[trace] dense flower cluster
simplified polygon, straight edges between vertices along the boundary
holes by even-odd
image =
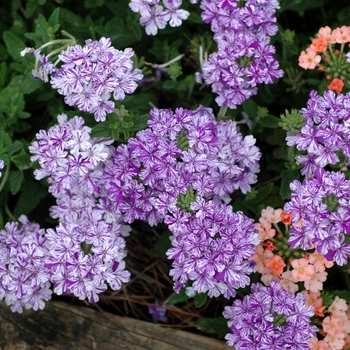
[[[11,306],[12,311],[21,312],[23,308],[33,308],[34,310],[43,309],[47,300],[51,299],[50,280],[51,274],[48,268],[45,267],[45,263],[47,254],[45,230],[41,229],[38,224],[33,224],[28,221],[27,217],[23,215],[19,219],[20,224],[16,222],[7,223],[4,230],[0,230],[0,299],[5,298],[6,304]]]
[[[311,337],[316,335],[317,327],[310,325],[310,319],[314,314],[313,307],[305,305],[306,298],[301,292],[295,295],[286,291],[276,282],[271,282],[270,287],[265,287],[259,283],[251,286],[252,294],[244,296],[243,300],[235,300],[232,306],[226,306],[223,315],[227,320],[232,333],[226,334],[227,344],[238,350],[267,349],[286,349],[293,350],[308,349]]]
[[[209,295],[227,294],[228,298],[235,294],[233,288],[249,284],[247,276],[252,270],[252,264],[242,261],[254,254],[254,246],[259,243],[252,221],[240,213],[234,214],[231,207],[221,204],[230,200],[229,193],[239,188],[245,193],[250,190],[250,185],[256,181],[256,173],[259,169],[258,162],[260,155],[258,148],[254,146],[255,140],[250,136],[243,138],[233,121],[216,122],[210,109],[200,107],[194,111],[179,108],[174,113],[169,109],[162,110],[152,109],[148,129],[138,132],[135,138],[129,139],[128,144],[119,146],[112,156],[112,162],[107,164],[104,176],[111,203],[115,203],[116,210],[125,214],[124,219],[128,224],[137,219],[144,220],[151,225],[155,225],[164,220],[173,234],[173,247],[168,252],[168,257],[174,260],[172,274],[176,283],[175,290],[181,289],[189,279],[194,281],[193,288],[200,292],[209,291]]]
[[[183,20],[185,20],[189,17],[190,13],[187,11],[180,8],[182,4],[182,0],[131,0],[129,6],[133,12],[139,13],[141,15],[140,20],[141,25],[145,27],[146,33],[149,35],[156,35],[159,29],[164,29],[168,22],[171,27],[177,27],[181,26]],[[193,3],[198,2],[195,0],[190,1]]]
[[[68,121],[65,115],[58,116],[59,124],[52,127],[48,132],[42,131],[36,135],[38,140],[32,143],[30,150],[33,155],[30,160],[39,162],[41,168],[36,169],[35,174],[36,179],[41,179],[48,176],[49,190],[57,199],[57,205],[50,208],[51,216],[59,219],[60,223],[55,229],[48,229],[45,237],[47,241],[47,255],[45,265],[52,272],[51,280],[54,284],[54,292],[58,294],[71,293],[82,299],[87,297],[91,303],[98,300],[97,294],[107,289],[106,281],[115,290],[121,288],[121,282],[129,281],[130,273],[124,270],[125,266],[123,259],[126,255],[125,244],[123,235],[128,234],[128,228],[123,225],[122,218],[119,212],[111,210],[108,200],[102,176],[105,162],[108,161],[110,139],[90,139],[91,128],[84,126],[84,119],[78,116]]]
[[[217,203],[230,201],[229,194],[239,188],[246,194],[250,189],[250,184],[256,183],[256,174],[259,170],[258,161],[261,155],[258,148],[254,145],[255,140],[251,135],[243,138],[233,121],[216,122],[211,110],[200,106],[195,112],[179,108],[174,113],[169,109],[153,109],[150,114],[151,118],[148,123],[149,128],[138,132],[135,138],[129,139],[128,144],[117,148],[112,157],[112,163],[106,166],[105,177],[111,201],[117,203],[118,210],[125,213],[124,221],[131,223],[136,219],[146,220],[151,226],[162,222],[168,210],[176,208],[179,197],[189,196],[188,208],[191,201],[195,200],[196,195],[190,196],[190,192],[195,191],[199,196],[213,199]]]
[[[273,57],[275,50],[274,46],[269,45],[270,37],[276,34],[278,29],[276,23],[275,12],[279,5],[277,0],[267,0],[263,1],[249,0],[242,6],[240,1],[218,1],[202,0],[200,6],[203,11],[202,16],[203,22],[211,24],[211,28],[214,33],[214,38],[218,45],[218,52],[210,54],[208,61],[202,63],[202,73],[201,77],[208,84],[212,85],[212,90],[219,95],[216,99],[219,106],[235,107],[257,93],[257,85],[262,83],[271,84],[276,78],[280,78],[283,74],[282,70],[278,69],[279,64]]]
[[[51,84],[53,88],[57,89],[59,93],[65,96],[65,103],[71,106],[76,104],[80,110],[94,114],[96,121],[105,121],[107,113],[113,112],[114,108],[114,102],[110,101],[112,93],[115,100],[123,100],[126,94],[132,94],[135,90],[137,86],[136,82],[142,79],[143,75],[139,69],[133,69],[133,63],[131,59],[135,52],[130,48],[127,48],[123,51],[118,50],[111,46],[111,39],[103,37],[99,41],[87,40],[85,46],[75,45],[60,53],[59,58],[63,63],[51,78]]]
[[[254,228],[253,221],[240,212],[234,213],[231,206],[223,204],[218,206],[211,201],[206,202],[202,197],[191,204],[192,213],[184,213],[178,210],[173,210],[172,215],[168,215],[165,220],[173,234],[172,241],[172,247],[167,252],[168,259],[174,259],[170,273],[176,283],[174,289],[178,291],[185,286],[189,280],[193,281],[192,289],[199,293],[208,293],[208,297],[217,297],[222,294],[227,298],[235,297],[236,293],[235,289],[242,288],[250,284],[249,276],[253,271],[254,264],[247,260],[255,253],[255,247],[259,242],[258,234]]]
[[[316,91],[312,91],[306,108],[301,109],[300,113],[305,120],[305,124],[297,134],[285,137],[289,146],[296,145],[297,149],[301,151],[306,151],[307,155],[301,155],[297,157],[298,164],[304,164],[301,173],[309,177],[317,168],[323,168],[328,164],[335,164],[340,161],[339,156],[342,153],[347,159],[350,155],[350,131],[349,122],[350,100],[350,92],[346,95],[341,94],[337,95],[332,91],[328,91],[324,92],[323,96],[319,96]]]
[[[350,243],[345,242],[345,235],[349,235],[350,231],[349,207],[350,193],[350,181],[346,179],[344,173],[340,172],[328,172],[323,169],[316,169],[314,178],[308,178],[301,183],[296,180],[292,182],[291,187],[292,190],[291,201],[285,204],[285,210],[293,215],[292,220],[296,222],[302,219],[302,225],[299,227],[295,226],[291,227],[289,243],[293,248],[299,246],[306,251],[316,245],[317,251],[323,254],[327,260],[334,260],[340,266],[345,265],[348,261],[348,255],[350,255]]]

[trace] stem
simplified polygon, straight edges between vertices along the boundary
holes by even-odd
[[[225,116],[227,111],[228,106],[221,106],[217,117],[218,117],[218,120],[224,119]]]
[[[5,173],[2,180],[0,184],[0,192],[1,192],[7,180],[9,174],[10,168],[9,164],[6,168]]]
[[[169,61],[165,63],[158,65],[156,65],[156,67],[165,68],[173,63],[174,63],[181,59],[184,55],[185,54],[182,54]]]
[[[44,48],[52,45],[63,44],[69,44],[67,45],[73,44],[73,46],[76,42],[76,40],[72,37],[74,39],[59,39],[53,40],[44,44],[37,49],[36,51],[39,52]]]
[[[283,236],[282,232],[279,226],[277,225],[279,224],[273,223],[273,225],[277,232]]]
[[[11,221],[16,221],[17,219],[13,214],[8,207],[6,198],[5,201],[4,208],[6,213]]]

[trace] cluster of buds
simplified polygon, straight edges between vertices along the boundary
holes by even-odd
[[[327,81],[331,83],[328,84],[328,89],[335,91],[337,93],[341,92],[345,84],[349,84],[350,75],[349,54],[344,53],[345,44],[350,42],[350,26],[343,26],[333,30],[327,26],[321,28],[316,35],[311,44],[305,51],[302,51],[299,57],[299,66],[305,69],[315,69],[317,66],[319,71],[325,72]]]

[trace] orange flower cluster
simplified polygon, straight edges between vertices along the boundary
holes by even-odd
[[[344,81],[350,77],[350,66],[348,62],[346,62],[344,50],[344,45],[350,42],[350,26],[343,26],[333,30],[327,26],[320,29],[316,38],[313,39],[311,45],[304,51],[302,51],[299,57],[299,66],[305,69],[314,69],[318,66],[318,70],[326,72],[326,79],[331,81],[328,86],[328,89],[332,90],[339,94],[342,90],[344,86]],[[333,48],[337,44],[341,45],[340,50]]]

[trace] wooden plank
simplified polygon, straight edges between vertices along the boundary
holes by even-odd
[[[177,330],[146,322],[100,312],[87,308],[70,305],[60,302],[51,301],[46,304],[45,310],[40,311],[26,310],[21,314],[13,313],[4,302],[0,302],[0,349],[7,350],[63,350],[67,349],[96,350],[124,349],[133,350],[233,350],[225,342],[211,338],[187,332]]]

